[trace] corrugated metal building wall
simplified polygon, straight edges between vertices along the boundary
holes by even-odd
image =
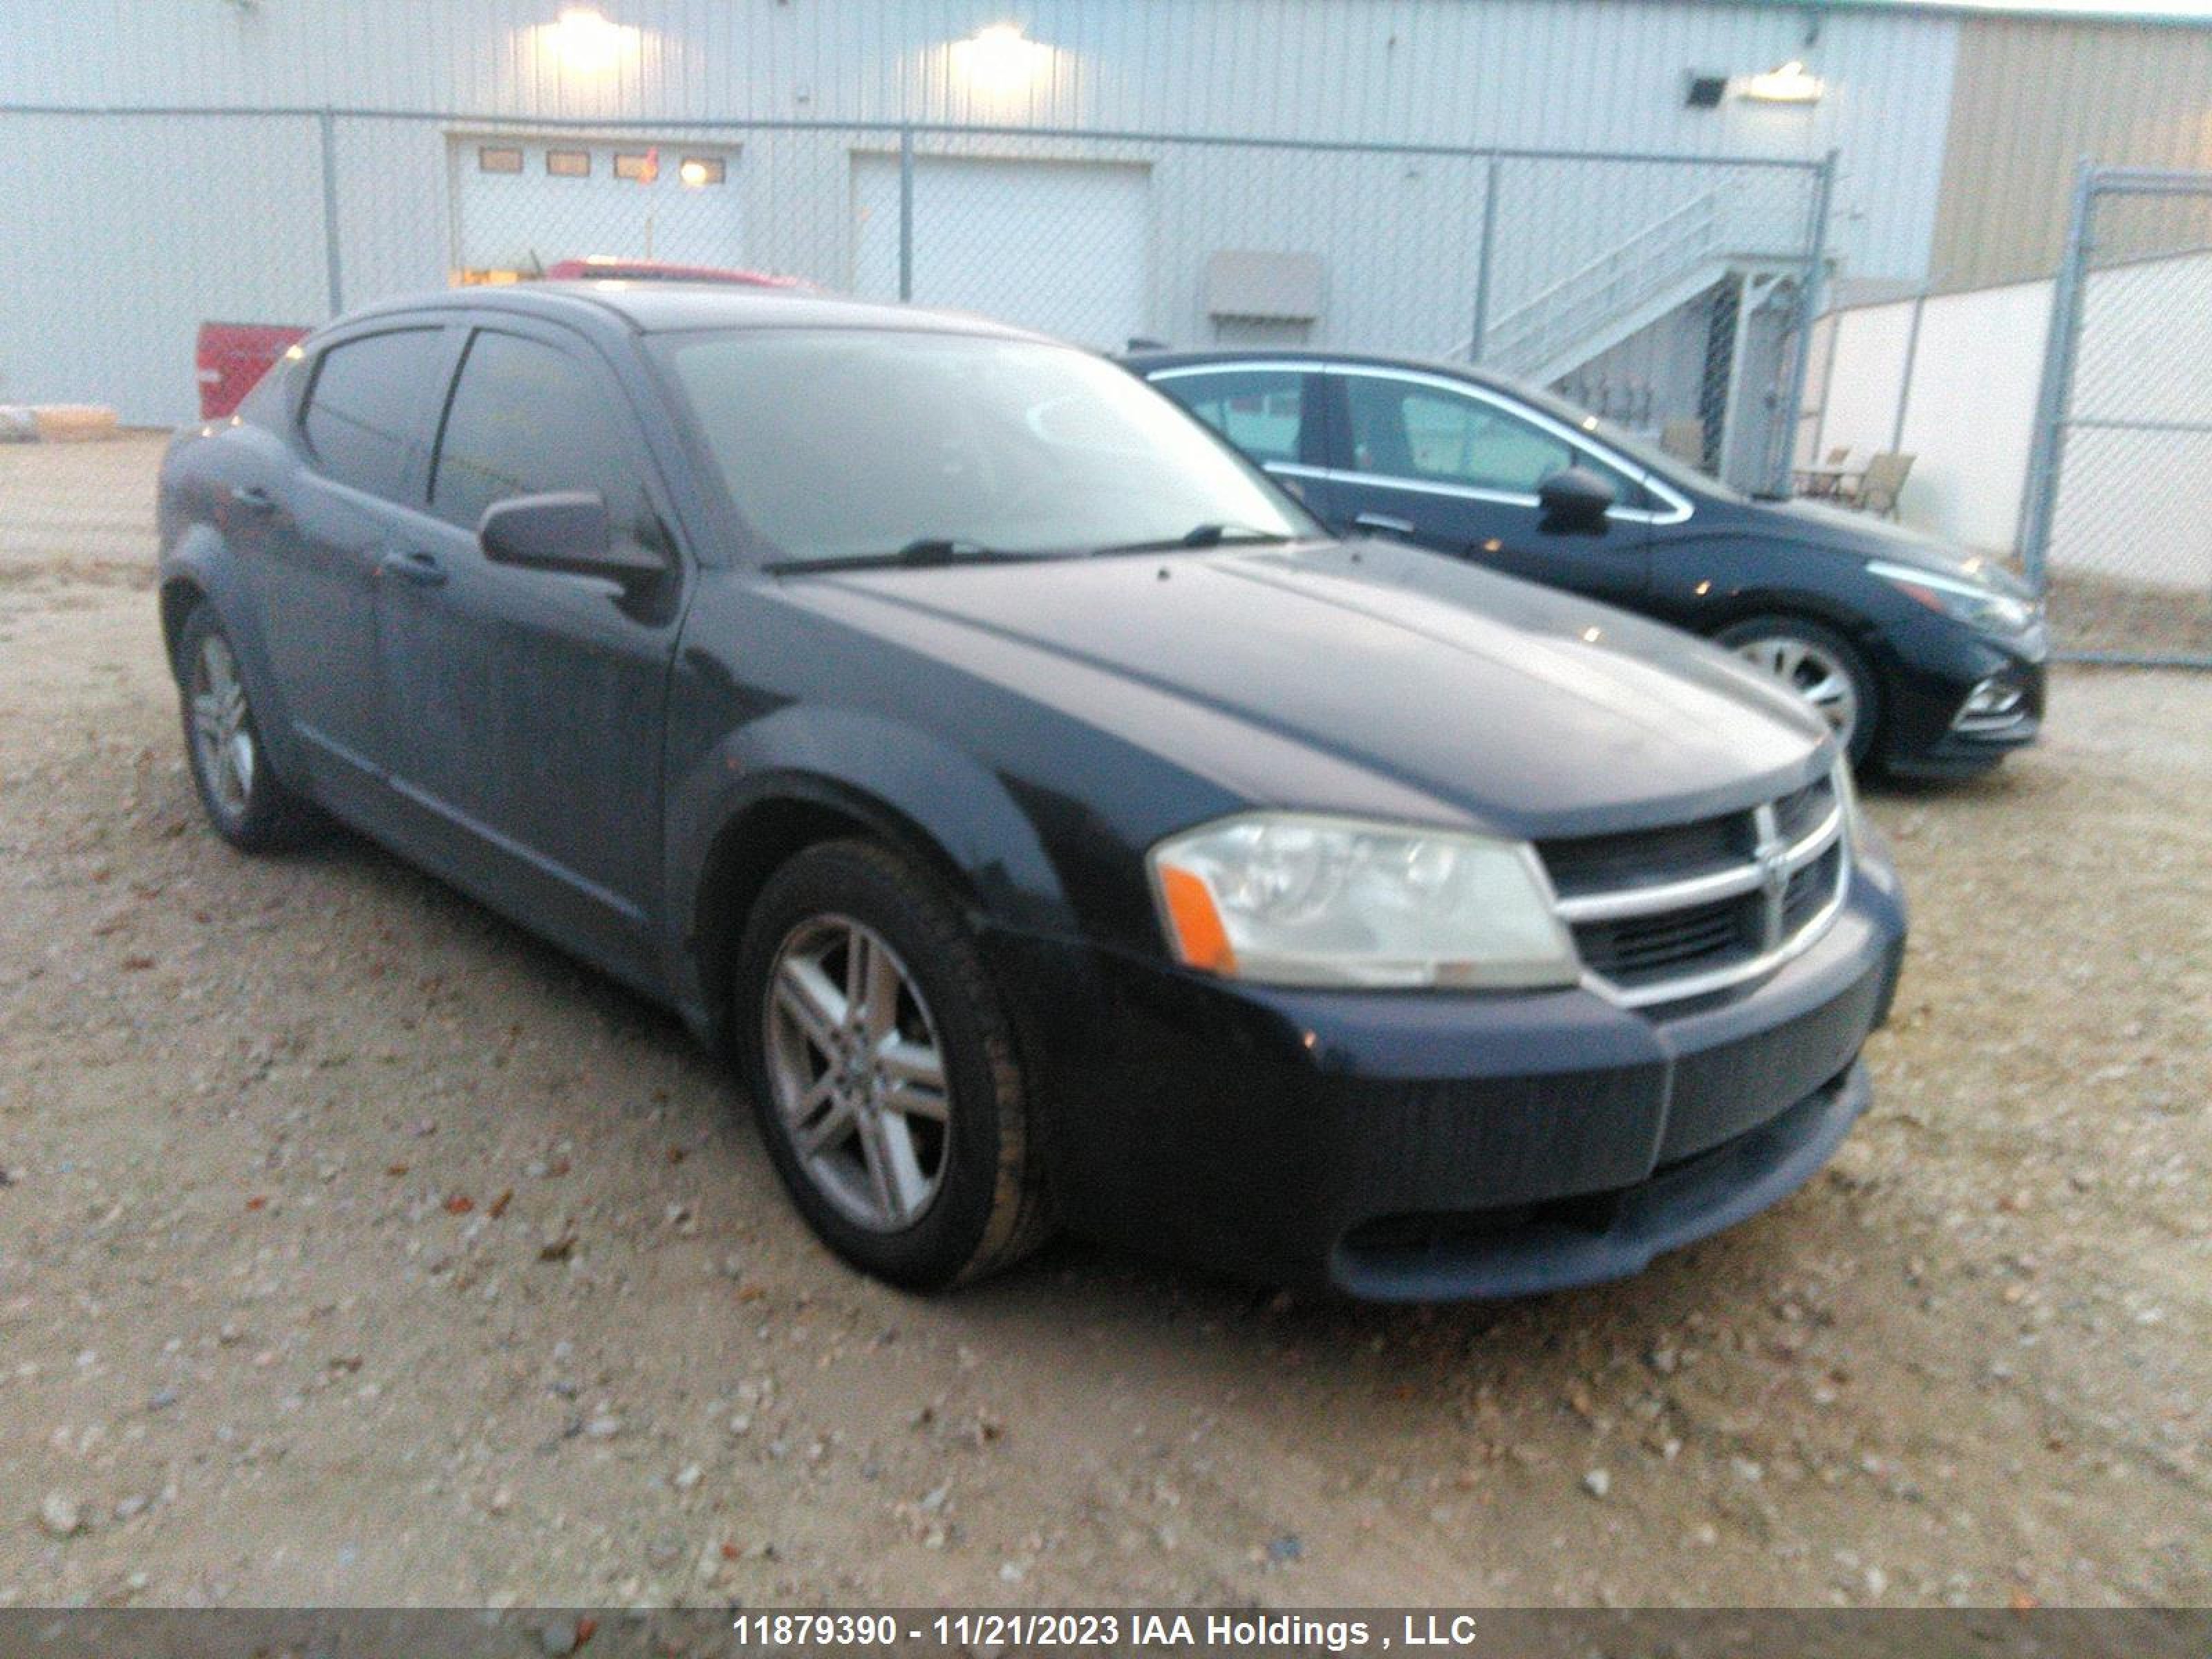
[[[1845,257],[1874,275],[1915,276],[1925,264],[1959,24],[1945,15],[1653,0],[606,0],[599,9],[634,34],[607,73],[570,73],[550,40],[557,0],[447,0],[433,7],[313,0],[0,0],[0,103],[359,106],[520,116],[941,121],[1574,148],[1845,156],[1837,215]],[[1008,17],[1053,51],[1050,72],[1012,95],[993,95],[957,75],[955,44]],[[1812,62],[1829,85],[1819,105],[1684,106],[1687,72],[1754,73],[1795,57]]]
[[[1929,278],[1936,289],[1957,290],[2049,276],[2057,264],[2065,236],[2071,187],[2078,161],[2179,169],[2212,169],[2212,27],[2123,26],[2077,21],[2000,17],[1973,21],[1962,33],[1940,204],[1930,256]],[[2161,222],[2142,248],[2104,247],[2105,258],[2172,249],[2174,227]],[[2212,243],[2212,218],[2197,233]]]
[[[1665,0],[599,0],[617,42],[599,64],[582,70],[561,49],[559,0],[446,0],[431,6],[344,0],[0,0],[0,106],[410,110],[435,118],[336,122],[331,174],[347,303],[443,281],[459,260],[460,147],[479,120],[928,122],[1767,156],[1841,157],[1828,247],[1847,289],[1916,286],[1929,272],[1939,208],[1960,43],[1992,24],[1936,9]],[[0,197],[0,397],[94,398],[141,418],[175,418],[181,340],[201,317],[316,319],[325,313],[319,134],[313,117],[210,120],[153,114],[5,116],[18,188]],[[1152,169],[1152,330],[1195,340],[1205,252],[1235,246],[1326,248],[1388,235],[1419,256],[1334,297],[1330,342],[1442,352],[1465,338],[1470,241],[1481,209],[1478,170],[1446,158],[1419,167],[1219,151],[1200,167],[1191,152],[1027,143],[1022,154],[1132,163]],[[686,136],[741,148],[742,259],[864,287],[876,261],[855,226],[890,137],[851,131],[775,135],[732,130]],[[1501,196],[1496,298],[1500,309],[1674,206],[1695,177],[1628,168],[1519,175]],[[1817,104],[1687,106],[1688,76],[1750,74],[1802,58],[1825,83]],[[1039,70],[1009,88],[968,72],[962,55],[980,28],[1022,24]]]

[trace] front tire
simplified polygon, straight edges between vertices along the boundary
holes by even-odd
[[[929,1291],[981,1277],[1009,1265],[1040,1243],[1047,1229],[1027,1090],[1006,1006],[959,911],[938,883],[909,860],[872,842],[844,840],[804,849],[771,877],[750,915],[738,953],[733,1019],[760,1132],[787,1190],[817,1235],[855,1267],[904,1288]]]
[[[1824,625],[1800,617],[1777,615],[1748,618],[1718,631],[1714,640],[1804,696],[1824,717],[1854,768],[1863,763],[1874,746],[1881,715],[1880,693],[1862,654],[1839,634]]]
[[[176,658],[184,735],[193,781],[209,823],[225,840],[245,852],[261,853],[295,845],[312,832],[316,821],[312,806],[284,786],[270,766],[234,647],[212,607],[204,603],[193,609],[179,633]]]

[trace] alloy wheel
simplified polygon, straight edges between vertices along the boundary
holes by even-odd
[[[1829,725],[1839,744],[1848,750],[1859,719],[1859,697],[1850,669],[1818,642],[1787,635],[1740,641],[1734,647],[1738,655],[1790,685],[1814,706]]]
[[[244,817],[251,800],[257,765],[256,744],[245,693],[231,647],[220,634],[210,633],[203,638],[193,667],[190,695],[194,743],[208,790],[224,816],[233,821]]]
[[[912,1225],[935,1200],[945,1179],[951,1104],[945,1061],[933,1017],[906,966],[878,933],[849,917],[822,915],[803,922],[787,935],[772,967],[764,1031],[768,1081],[793,1152],[809,1181],[847,1219],[870,1231],[890,1233]]]

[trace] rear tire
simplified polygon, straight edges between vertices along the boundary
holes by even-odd
[[[1713,635],[1715,641],[1808,698],[1826,720],[1855,769],[1864,762],[1877,738],[1881,711],[1879,689],[1860,652],[1839,634],[1823,624],[1797,617],[1773,615],[1752,617],[1730,625]]]
[[[259,854],[294,846],[312,836],[321,822],[312,805],[282,783],[269,760],[234,649],[213,607],[203,602],[189,614],[179,633],[176,657],[183,730],[191,775],[206,817],[219,835],[242,851]]]
[[[737,959],[732,1024],[761,1133],[787,1192],[817,1237],[855,1267],[903,1288],[930,1291],[977,1279],[1011,1265],[1041,1243],[1049,1231],[1026,1085],[1006,1006],[959,910],[938,882],[908,860],[872,842],[843,839],[800,851],[769,878],[748,920]]]

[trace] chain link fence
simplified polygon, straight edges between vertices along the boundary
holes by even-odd
[[[2212,667],[2212,526],[2204,479],[2212,476],[2212,174],[2084,167],[2079,177],[2066,258],[2058,275],[2023,526],[2023,555],[2030,579],[2045,592],[2055,648],[2077,659]]]
[[[973,309],[1110,351],[1140,339],[1181,346],[1320,347],[1471,360],[1560,392],[1739,484],[1762,489],[1784,485],[1832,162],[884,124],[565,122],[368,111],[0,109],[0,147],[40,188],[0,204],[0,398],[108,401],[133,420],[190,419],[191,340],[202,321],[311,324],[368,301],[452,283],[529,281],[582,258],[754,270],[871,298]]]

